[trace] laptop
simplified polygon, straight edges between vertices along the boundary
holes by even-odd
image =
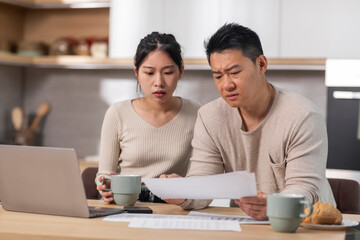
[[[88,218],[106,216],[108,215],[121,213],[125,210],[118,208],[94,207],[88,206],[77,157],[75,149],[10,145],[0,145],[0,198],[3,209],[10,211],[55,215]]]

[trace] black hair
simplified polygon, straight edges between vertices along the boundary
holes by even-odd
[[[170,57],[176,64],[179,68],[180,72],[181,72],[183,61],[181,54],[181,49],[180,45],[172,34],[161,33],[157,32],[153,32],[149,34],[142,39],[141,40],[137,47],[137,50],[134,59],[134,64],[137,72],[141,64],[150,52],[157,50],[161,50],[168,54]]]
[[[206,51],[207,59],[210,65],[210,55],[215,52],[221,52],[228,49],[236,49],[241,50],[244,56],[250,58],[252,62],[256,63],[256,59],[261,55],[263,55],[263,51],[259,37],[255,32],[248,28],[243,26],[236,23],[226,23],[211,36],[204,44]]]

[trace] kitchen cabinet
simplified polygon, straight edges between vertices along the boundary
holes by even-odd
[[[206,58],[203,47],[203,39],[218,28],[218,0],[195,0],[172,1],[156,0],[149,1],[135,0],[130,1],[124,0],[118,0],[112,2],[110,14],[111,23],[110,28],[111,33],[110,38],[110,58],[132,58],[139,42],[144,36],[154,31],[170,33],[174,34],[178,41],[182,46],[185,58]]]
[[[278,47],[279,18],[280,0],[265,1],[261,0],[188,0],[178,1],[156,0],[149,1],[135,0],[130,1],[124,0],[112,1],[110,14],[111,22],[110,30],[112,34],[110,36],[110,57],[115,58],[128,58],[132,57],[141,38],[153,31],[165,32],[174,34],[180,44],[182,45],[185,58],[204,58],[206,57],[203,45],[204,40],[209,37],[221,26],[227,22],[237,22],[251,28],[257,32],[262,40],[265,53],[269,57],[278,57]]]
[[[56,4],[57,8],[51,8],[47,5],[50,8],[46,8],[42,5],[33,3],[31,4],[27,1],[26,7],[6,4],[3,0],[0,3],[0,16],[5,21],[0,21],[0,38],[13,41],[42,42],[48,44],[53,43],[57,38],[64,37],[72,37],[76,38],[91,37],[108,37],[109,33],[109,7],[89,8],[61,8],[58,6],[68,6],[72,2],[81,2],[78,0],[66,1],[68,4]],[[48,0],[46,2],[60,2],[62,1]],[[21,3],[25,1],[15,1],[12,3]],[[81,5],[85,7],[86,5]],[[42,6],[42,8],[37,7]]]
[[[110,16],[111,20],[110,56],[116,58],[127,58],[132,57],[140,38],[154,30],[173,33],[183,46],[185,58],[204,58],[203,41],[213,33],[226,22],[236,22],[249,27],[258,33],[262,41],[264,52],[267,57],[276,58],[359,58],[360,46],[360,32],[357,25],[360,21],[360,1],[354,0],[305,0],[301,1],[295,0],[190,0],[177,1],[157,0],[148,1],[136,0],[129,1],[124,0],[117,0],[112,3]]]
[[[280,19],[280,0],[226,0],[224,1],[219,1],[219,10],[220,12],[219,27],[227,22],[236,22],[253,30],[258,34],[261,40],[264,53],[268,58],[278,58],[280,45],[279,37],[280,29],[279,23]]]
[[[360,21],[359,8],[360,10],[360,2],[356,0],[316,0],[318,1],[306,0],[301,1],[293,0],[282,1],[281,8],[281,36],[280,40],[281,46],[279,57],[292,58],[299,58],[304,57],[348,59],[360,57],[360,33],[358,25]]]
[[[24,0],[10,1],[14,4],[10,5],[1,2],[11,2],[6,0],[0,0],[0,36],[12,41],[42,41],[50,45],[58,37],[69,36],[77,38],[92,36],[108,36],[110,31],[110,58],[101,60],[82,56],[50,56],[30,58],[14,55],[0,54],[0,64],[27,67],[82,69],[131,69],[133,64],[132,59],[139,41],[144,35],[154,30],[173,33],[182,45],[184,52],[184,60],[187,70],[209,70],[203,47],[203,42],[206,37],[211,35],[220,26],[227,22],[239,22],[257,31],[263,43],[264,52],[269,59],[269,70],[318,70],[323,71],[325,67],[325,58],[311,59],[305,57],[296,59],[290,58],[278,58],[280,51],[279,38],[280,0],[267,1],[259,0],[196,0],[198,1],[188,0],[171,2],[162,0],[143,1],[139,0],[121,0],[113,1],[110,8],[100,4],[110,4],[109,0],[88,1],[78,0],[65,1],[61,0]]]

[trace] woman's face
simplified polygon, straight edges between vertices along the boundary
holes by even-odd
[[[139,67],[138,71],[135,69],[135,74],[137,78],[142,90],[146,97],[155,102],[160,103],[168,102],[167,101],[172,98],[173,93],[176,89],[177,83],[181,76],[183,71],[183,69],[180,70],[176,64],[166,52],[160,50],[156,50],[148,54],[148,55]]]

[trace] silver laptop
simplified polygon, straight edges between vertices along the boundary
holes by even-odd
[[[92,217],[97,217],[120,213],[125,210],[117,208],[88,207],[84,188],[76,154],[74,149],[24,146],[0,145],[0,198],[2,206],[5,210],[14,211],[45,214],[87,218]]]

